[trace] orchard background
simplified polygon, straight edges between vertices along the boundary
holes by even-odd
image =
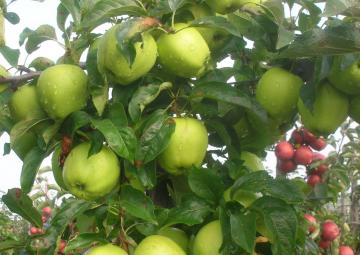
[[[35,29],[25,28],[19,36],[19,46],[15,48],[7,44],[4,31],[14,29],[21,19],[11,6],[22,2],[1,0],[0,5],[0,51],[3,61],[0,71],[0,132],[10,136],[10,143],[4,144],[4,155],[14,151],[23,162],[19,186],[3,192],[0,214],[0,254],[130,254],[141,255],[294,254],[354,254],[359,251],[360,235],[359,143],[360,99],[360,3],[356,0],[313,1],[309,0],[251,0],[205,1],[167,0],[148,1],[128,0],[61,0],[57,8],[57,27],[44,24]],[[63,48],[63,55],[56,60],[46,47],[49,40]],[[277,163],[266,168],[260,162],[275,151]],[[51,156],[52,166],[40,168],[43,161]]]

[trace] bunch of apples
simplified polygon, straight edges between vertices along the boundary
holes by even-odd
[[[51,217],[52,211],[51,207],[46,207],[42,208],[42,214],[41,218],[43,223],[46,223],[49,219]],[[44,229],[40,228],[39,228],[32,226],[29,231],[30,235],[35,235],[44,234]]]
[[[321,162],[327,158],[322,154],[318,152],[322,150],[327,146],[326,140],[322,137],[317,137],[311,132],[305,128],[301,128],[294,130],[289,141],[282,141],[277,144],[275,148],[275,154],[277,158],[277,169],[281,172],[285,174],[295,171],[299,165],[306,166],[308,175],[307,182],[309,185],[313,187],[317,184],[322,182],[322,177],[324,173],[328,171],[329,168],[327,164]]]

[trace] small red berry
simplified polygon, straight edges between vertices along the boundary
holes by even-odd
[[[35,235],[38,234],[38,229],[35,227],[31,227],[30,229],[30,233],[31,235]]]
[[[308,185],[312,186],[313,187],[318,184],[321,183],[322,180],[320,176],[315,174],[309,176],[307,181]]]
[[[48,219],[48,217],[44,216],[41,217],[43,223],[46,223]]]
[[[295,151],[295,155],[294,157],[295,163],[302,165],[308,165],[312,163],[313,159],[313,153],[311,149],[307,146],[301,146]]]
[[[60,240],[59,246],[58,249],[59,254],[60,253],[64,253],[65,248],[67,244],[68,243],[64,240]]]
[[[321,235],[323,240],[332,241],[336,239],[340,234],[340,230],[336,223],[330,220],[328,220],[324,222],[322,226],[322,235]]]
[[[288,160],[293,158],[294,154],[294,148],[292,144],[288,142],[284,141],[283,141],[279,143],[278,143],[275,148],[275,153],[278,159],[283,160]]]
[[[294,162],[293,160],[278,160],[277,167],[277,169],[284,173],[288,173],[294,171],[297,167],[297,166]]]
[[[51,215],[52,209],[49,207],[44,207],[42,210],[42,214],[43,216],[47,216],[47,217]]]

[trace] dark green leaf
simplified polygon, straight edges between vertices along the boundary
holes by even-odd
[[[169,89],[173,86],[170,82],[165,82],[159,85],[157,84],[150,84],[146,86],[140,86],[135,92],[132,98],[129,103],[129,109],[128,107],[129,114],[131,118],[134,122],[136,122],[140,119],[141,115],[141,114],[147,105],[149,104],[157,98],[161,91]]]
[[[5,252],[3,251],[14,249],[23,248],[27,245],[26,244],[24,241],[10,240],[0,241],[0,252]]]
[[[81,14],[80,10],[79,1],[77,0],[61,0],[61,3],[71,15],[74,22],[75,26],[79,26],[81,18]],[[62,18],[65,19],[67,18]],[[65,15],[67,15],[66,13]],[[63,20],[62,22],[64,22]]]
[[[91,120],[91,116],[85,112],[81,111],[76,111],[78,112],[74,112],[68,117],[67,117],[63,125],[65,128],[65,133],[71,135],[75,133],[78,129],[87,125],[90,124]]]
[[[305,198],[303,193],[298,186],[295,185],[291,180],[285,179],[274,179],[272,183],[270,183],[267,189],[268,194],[272,196],[273,197],[279,198],[289,203],[299,203],[303,202]]]
[[[108,242],[101,233],[82,233],[70,240],[67,244],[65,249],[65,253],[69,253],[74,250],[84,248],[90,247],[93,243],[97,243],[104,244],[108,243]]]
[[[42,227],[42,224],[41,215],[38,211],[33,205],[33,201],[30,198],[30,197],[25,194],[24,194],[22,190],[17,188],[12,189],[8,190],[8,193],[2,196],[2,200],[9,209],[14,213],[18,214],[33,225],[38,227]]]
[[[20,18],[19,17],[16,13],[12,12],[7,12],[5,13],[5,17],[11,24],[15,25],[19,23],[20,22]]]
[[[214,174],[208,169],[198,169],[194,168],[189,171],[188,178],[188,183],[192,191],[198,196],[205,199],[214,205],[218,204],[219,200],[223,197],[223,193],[225,189],[224,186],[219,177]]]
[[[11,66],[17,66],[20,53],[20,52],[18,49],[14,49],[10,48],[7,46],[4,46],[0,47],[0,52],[6,60]]]
[[[287,45],[288,45],[294,40],[295,36],[294,32],[287,29],[283,26],[279,26],[278,35],[278,40],[276,45],[276,49],[278,49],[282,48]]]
[[[44,158],[46,157],[46,155],[44,151],[37,147],[34,147],[25,157],[23,162],[22,173],[21,171],[20,181],[21,187],[24,193],[26,193],[26,194],[30,192],[34,183],[36,175]]]
[[[216,28],[229,32],[229,33],[239,37],[242,37],[243,35],[236,26],[228,21],[225,17],[219,16],[207,16],[200,19],[197,19],[191,22],[192,27],[193,26],[208,27]]]
[[[69,12],[66,8],[62,3],[60,3],[57,8],[57,25],[61,31],[65,32],[65,24],[68,17],[70,13]]]
[[[256,192],[261,192],[266,190],[271,182],[272,182],[272,177],[265,171],[254,171],[256,172],[251,172],[241,177],[236,180],[232,187],[231,194],[233,194],[239,189],[251,191]]]
[[[121,206],[125,211],[133,216],[147,221],[156,224],[156,221],[154,211],[155,207],[151,199],[142,192],[128,185],[121,188],[120,201]]]
[[[230,217],[231,234],[232,238],[235,242],[237,244],[246,251],[250,254],[254,251],[255,246],[256,232],[256,214],[252,213],[245,214],[239,213],[235,213],[237,214],[231,214]]]
[[[105,112],[105,117],[109,119],[118,127],[126,127],[128,126],[128,122],[126,112],[122,103],[120,102],[111,102],[108,106],[106,113]]]

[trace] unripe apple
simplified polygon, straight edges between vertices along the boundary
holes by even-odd
[[[11,97],[9,104],[11,115],[16,122],[23,120],[42,118],[44,118],[46,115],[41,106],[39,100],[36,90],[36,87],[29,84],[27,84],[20,87],[15,91]]]
[[[189,239],[185,232],[182,230],[177,228],[171,227],[167,227],[160,230],[159,230],[157,234],[169,238],[175,242],[178,245],[186,252],[187,252],[189,244]]]
[[[358,59],[358,60],[354,62],[349,66],[343,70],[341,70],[339,65],[341,64],[340,62],[334,64],[330,74],[328,78],[332,84],[333,85],[338,89],[344,93],[345,93],[351,96],[358,95],[360,94],[360,59]]]
[[[206,3],[216,12],[221,14],[225,14],[236,11],[237,9],[241,8],[242,4],[242,0],[224,0],[220,1],[216,0],[206,0]]]
[[[160,166],[171,174],[178,175],[183,174],[185,170],[193,166],[200,167],[205,156],[208,144],[208,134],[206,129],[202,122],[193,118],[173,118],[176,124],[175,130],[170,139],[168,146],[161,154],[158,159]]]
[[[360,123],[360,96],[355,96],[357,97],[354,97],[350,100],[349,115],[352,119],[358,123]]]
[[[82,109],[86,104],[88,96],[87,81],[87,77],[84,71],[78,66],[66,64],[51,66],[41,73],[37,83],[37,91],[42,107],[52,119],[63,119],[73,112]]]
[[[324,149],[327,145],[327,144],[324,138],[323,137],[319,137],[321,138],[318,138],[312,142],[311,141],[310,145],[314,150],[320,151]]]
[[[220,250],[223,240],[222,232],[220,223],[219,219],[215,221],[211,222],[206,225],[202,227],[195,237],[193,251],[193,255],[220,255]]]
[[[325,250],[329,248],[330,248],[331,244],[331,241],[324,240],[320,240],[319,245],[320,248]]]
[[[340,246],[339,251],[339,255],[354,255],[354,252],[351,247],[347,246]]]
[[[159,235],[151,235],[142,240],[136,248],[134,254],[135,255],[158,255],[162,254],[171,255],[186,255],[185,251],[177,244],[174,241],[169,238]]]
[[[108,244],[104,245],[99,245],[94,247],[87,251],[84,255],[128,255],[128,253],[126,251],[119,247],[112,244]]]
[[[294,171],[297,167],[297,166],[293,160],[278,160],[277,165],[277,169],[286,174],[287,173]]]
[[[235,201],[239,202],[240,204],[246,208],[248,207],[256,200],[261,196],[257,193],[246,190],[240,190],[242,189],[237,190],[231,199],[231,188],[229,188],[224,192],[223,196],[225,201],[227,202],[232,200]]]
[[[155,40],[149,32],[142,33],[142,42],[137,42],[134,44],[136,55],[134,61],[131,66],[123,54],[118,48],[117,35],[123,24],[118,24],[105,33],[98,46],[98,67],[100,72],[104,72],[110,79],[122,85],[127,85],[138,79],[150,71],[154,65],[157,57],[157,48]]]
[[[334,241],[340,234],[340,230],[336,223],[330,220],[326,220],[322,225],[322,234],[321,236],[323,240],[330,241]]]
[[[68,191],[77,197],[87,200],[93,200],[104,196],[112,191],[119,183],[120,169],[118,158],[112,150],[104,146],[102,148],[98,153],[88,157],[89,150],[91,145],[87,142],[79,145],[72,149],[65,161],[63,169],[63,179]]]
[[[318,184],[321,183],[322,180],[320,176],[315,174],[313,174],[309,176],[307,182],[309,186],[314,187]]]
[[[305,213],[304,216],[305,220],[309,223],[309,225],[308,229],[309,233],[313,233],[316,229],[316,223],[317,223],[316,219],[313,215]]]
[[[206,66],[210,58],[210,50],[205,40],[195,27],[188,27],[188,25],[183,23],[175,24],[175,32],[171,33],[165,33],[161,35],[157,42],[160,64],[167,70],[176,75],[186,78],[199,77],[206,71]]]
[[[295,111],[297,102],[299,98],[300,89],[303,83],[301,78],[281,68],[275,67],[268,70],[261,78],[258,83],[256,90],[256,98],[257,100],[272,118],[281,122],[288,121],[291,116]]]
[[[328,134],[335,132],[338,127],[345,121],[348,115],[349,107],[349,102],[348,97],[335,89],[328,83],[323,83],[318,86],[312,112],[306,107],[301,99],[299,100],[298,105],[298,109],[301,116],[301,120],[305,127],[312,131],[327,135]]]
[[[278,159],[283,160],[289,160],[293,158],[294,156],[294,148],[292,144],[288,142],[284,141],[278,143],[275,148],[275,155],[276,155]]]
[[[302,146],[297,149],[296,149],[294,157],[295,164],[296,163],[300,165],[306,165],[304,166],[311,164],[313,159],[313,153],[311,149],[307,146]]]
[[[264,170],[265,169],[260,158],[255,154],[247,151],[242,151],[240,155],[240,159],[244,161],[243,164],[246,167],[251,170],[256,171]]]

